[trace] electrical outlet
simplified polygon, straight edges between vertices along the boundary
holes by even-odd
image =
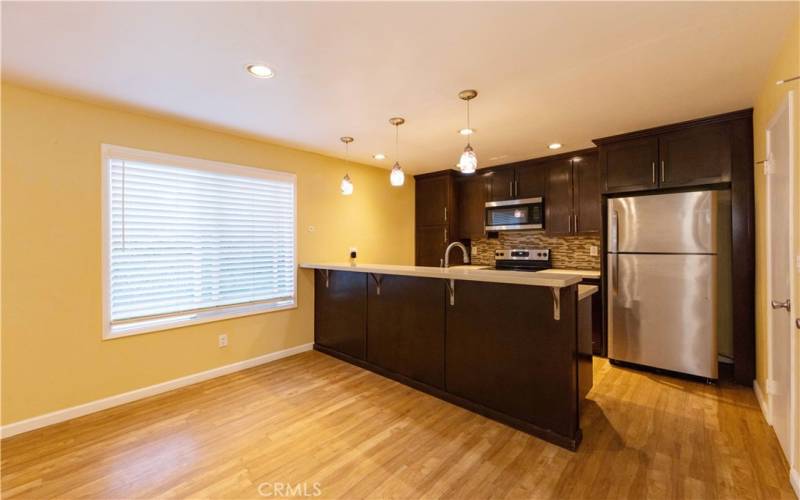
[[[222,348],[227,346],[228,344],[228,338],[227,334],[222,334],[218,336],[218,347]]]
[[[315,232],[315,226],[313,225],[309,225],[308,228],[308,232],[312,233]]]
[[[599,254],[599,247],[595,245],[590,245],[589,248],[590,256],[598,256]]]
[[[474,258],[478,256],[478,250],[476,246],[471,246],[470,250],[470,254],[472,258]]]

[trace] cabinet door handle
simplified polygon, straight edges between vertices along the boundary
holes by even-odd
[[[446,223],[447,219],[447,215],[448,217],[447,210],[447,206],[445,206],[444,209],[444,220]]]
[[[571,233],[572,231],[572,214],[569,214],[568,219],[568,233]]]
[[[666,161],[662,160],[661,161],[660,178],[661,182],[664,182],[665,180],[665,162]]]
[[[445,227],[443,232],[444,236],[444,243],[447,244],[448,239],[447,228]]]
[[[574,214],[574,233],[578,234],[578,223],[579,219],[578,218],[578,213]]]
[[[518,180],[515,180],[514,183],[514,195],[515,197],[519,197],[518,182]]]
[[[513,183],[514,185],[513,181],[510,181],[509,184],[509,197],[513,198],[514,196]]]
[[[654,160],[652,163],[652,184],[656,184],[656,164]]]

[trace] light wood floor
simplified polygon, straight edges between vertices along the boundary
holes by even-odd
[[[575,454],[323,354],[310,352],[2,441],[2,498],[120,498],[164,496],[202,498],[258,498],[260,483],[263,493],[272,493],[276,482],[306,489],[313,496],[315,482],[327,498],[607,498],[794,498],[776,438],[763,419],[751,389],[729,385],[718,387],[619,368],[595,359],[595,383],[582,422],[584,441]]]

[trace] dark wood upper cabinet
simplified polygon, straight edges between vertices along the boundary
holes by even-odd
[[[574,218],[575,234],[591,234],[600,233],[602,229],[601,196],[601,178],[597,155],[584,155],[573,159],[574,191],[574,205],[575,213]]]
[[[681,130],[659,136],[659,182],[661,187],[674,187],[729,182],[731,174],[731,150],[732,146],[730,122],[726,122]]]
[[[416,248],[416,256],[415,263],[419,266],[440,266],[446,246],[452,241],[457,240],[458,222],[457,197],[455,181],[455,171],[444,171],[435,173],[415,176]],[[453,263],[460,263],[460,257],[454,256]]]
[[[651,189],[658,187],[657,167],[659,150],[657,137],[646,137],[617,142],[600,147],[600,159],[604,172],[606,192],[621,192]]]
[[[594,140],[599,145],[601,169],[604,179],[604,192],[611,193],[717,184],[731,182],[734,140],[733,125],[743,118],[742,111],[686,122],[680,123]]]
[[[491,171],[488,177],[489,181],[489,201],[501,201],[515,198],[514,194],[515,172],[515,168],[498,168]]]
[[[440,175],[438,176],[417,178],[415,186],[415,202],[416,226],[430,226],[447,224],[452,214],[451,198],[453,197],[453,178],[449,175]]]
[[[559,159],[540,164],[538,168],[544,168],[547,174],[545,201],[545,231],[551,235],[568,235],[574,233],[573,218],[573,168],[571,159]]]
[[[545,196],[547,170],[533,162],[527,162],[518,166],[516,170],[515,198],[521,199],[539,197]]]
[[[458,202],[458,239],[477,239],[484,237],[485,215],[485,204],[487,200],[490,186],[488,176],[479,173],[471,176],[465,176],[457,180]]]

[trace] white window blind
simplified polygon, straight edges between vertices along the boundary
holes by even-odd
[[[170,327],[176,322],[195,321],[237,311],[259,311],[295,304],[295,178],[290,174],[164,155],[155,156],[153,161],[140,154],[125,154],[125,150],[110,149],[106,154],[108,201],[108,312],[111,334]]]

